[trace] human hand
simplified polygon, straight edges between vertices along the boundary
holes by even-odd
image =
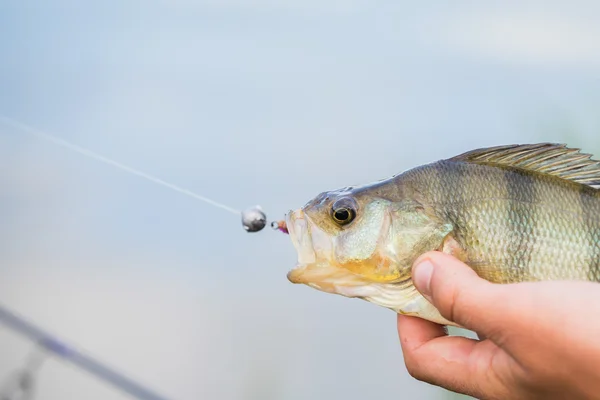
[[[600,399],[600,283],[556,281],[512,284],[493,284],[481,278],[469,267],[451,256],[438,252],[430,252],[420,257],[413,268],[413,279],[416,287],[440,312],[445,318],[477,333],[484,340],[477,340],[461,337],[449,337],[443,326],[415,317],[398,315],[398,330],[406,366],[410,374],[417,379],[460,393],[483,399]]]

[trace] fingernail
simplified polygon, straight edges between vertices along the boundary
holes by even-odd
[[[431,292],[430,287],[430,282],[434,267],[430,260],[426,259],[414,266],[413,273],[414,283],[417,289],[424,295],[430,296]]]

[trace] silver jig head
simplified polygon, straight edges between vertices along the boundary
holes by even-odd
[[[244,229],[248,232],[257,232],[261,230],[266,226],[267,218],[261,207],[259,205],[247,209],[242,212],[242,222]]]

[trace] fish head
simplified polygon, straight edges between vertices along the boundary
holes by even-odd
[[[390,278],[390,261],[394,258],[393,254],[386,254],[386,245],[390,231],[391,216],[388,211],[390,203],[383,199],[374,199],[355,194],[350,190],[323,192],[300,209],[290,212],[286,217],[286,223],[291,238],[298,253],[298,267],[290,272],[289,277],[293,282],[307,280],[312,281],[311,275],[315,274],[314,279],[318,280],[326,271],[343,270],[376,280],[385,280]]]
[[[395,198],[376,188],[345,188],[319,194],[302,207],[286,214],[287,229],[298,256],[297,265],[287,275],[289,282],[306,285],[325,292],[363,299],[400,312],[409,310],[419,295],[411,281],[412,262],[425,251],[438,248],[449,228],[433,219],[424,206],[413,198],[402,196]]]

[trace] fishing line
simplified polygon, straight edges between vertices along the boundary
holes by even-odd
[[[39,130],[20,122],[2,115],[0,115],[0,121],[9,126],[22,131],[44,139],[57,145],[71,150],[87,157],[107,164],[129,173],[163,186],[175,191],[206,203],[213,206],[227,211],[233,214],[240,215],[242,212],[226,205],[201,195],[167,182],[161,179],[135,169],[131,167],[96,153],[92,151],[45,132]]]

